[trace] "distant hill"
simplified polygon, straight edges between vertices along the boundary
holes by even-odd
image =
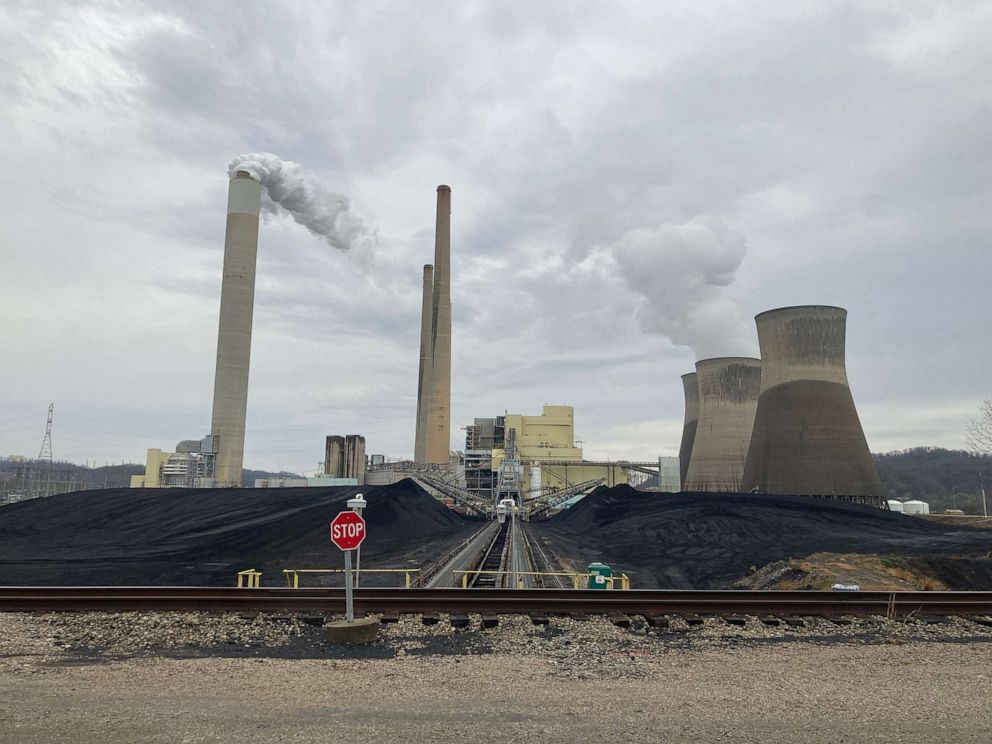
[[[68,462],[54,462],[49,470],[48,464],[37,460],[19,460],[0,458],[0,502],[4,502],[6,494],[17,493],[30,495],[39,488],[53,494],[81,490],[129,487],[131,476],[145,473],[145,465],[136,463],[128,463],[91,467]],[[283,471],[276,473],[267,471],[243,469],[243,483],[253,488],[255,479],[282,477],[303,477],[298,474]]]
[[[978,455],[963,451],[929,447],[922,447],[901,451],[873,455],[883,485],[889,498],[923,500],[930,503],[932,512],[956,507],[972,514],[981,514],[979,471],[984,476],[990,508],[992,508],[992,455]]]

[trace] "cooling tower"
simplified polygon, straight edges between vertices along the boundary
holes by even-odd
[[[423,437],[418,436],[415,445],[415,461],[447,465],[449,461],[450,445],[451,311],[450,286],[450,230],[451,190],[449,186],[443,185],[437,187],[437,204],[434,265],[431,298],[430,329],[424,327],[422,317],[422,350],[425,335],[429,346],[429,358],[421,378],[423,389],[418,400],[418,420],[423,419]],[[422,442],[422,460],[417,458],[418,445]]]
[[[755,316],[763,368],[760,397],[743,483],[744,489],[773,494],[830,495],[857,497],[883,508],[881,484],[865,438],[848,384],[845,363],[846,309],[827,306],[800,306],[771,310]]]
[[[259,218],[262,186],[246,171],[237,171],[230,182],[223,264],[223,272],[211,431],[212,436],[218,437],[215,470],[216,484],[222,486],[241,486],[245,429]]]
[[[685,404],[684,423],[681,443],[679,453],[680,483],[680,489],[684,489],[694,440],[696,431],[699,412],[699,394],[696,373],[689,373],[682,376]]]
[[[427,398],[427,394],[430,389],[432,323],[433,303],[433,265],[424,265],[423,276],[423,284],[420,353],[420,358],[418,374],[416,431],[414,460],[417,464],[426,462],[426,411],[430,404]]]
[[[701,360],[695,365],[699,400],[699,414],[683,491],[739,493],[761,386],[762,368],[760,360],[746,357],[727,357]]]

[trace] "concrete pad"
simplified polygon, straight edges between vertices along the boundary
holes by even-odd
[[[360,618],[350,623],[345,620],[341,620],[324,624],[325,642],[336,644],[353,643],[359,644],[370,643],[376,639],[379,626],[378,620],[374,618]]]

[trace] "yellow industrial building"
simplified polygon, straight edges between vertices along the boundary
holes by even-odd
[[[542,415],[531,416],[510,413],[503,417],[502,445],[492,449],[491,470],[498,471],[510,447],[516,448],[516,459],[522,463],[524,491],[531,493],[540,490],[555,490],[602,477],[606,486],[611,486],[628,483],[628,464],[617,462],[595,462],[583,460],[583,450],[575,445],[573,407],[562,405],[544,405]]]

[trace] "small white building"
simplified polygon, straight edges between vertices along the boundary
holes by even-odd
[[[887,500],[888,507],[891,512],[904,513],[903,502],[898,500]]]
[[[903,513],[905,514],[921,516],[930,514],[930,508],[928,503],[920,500],[910,500],[903,503]]]

